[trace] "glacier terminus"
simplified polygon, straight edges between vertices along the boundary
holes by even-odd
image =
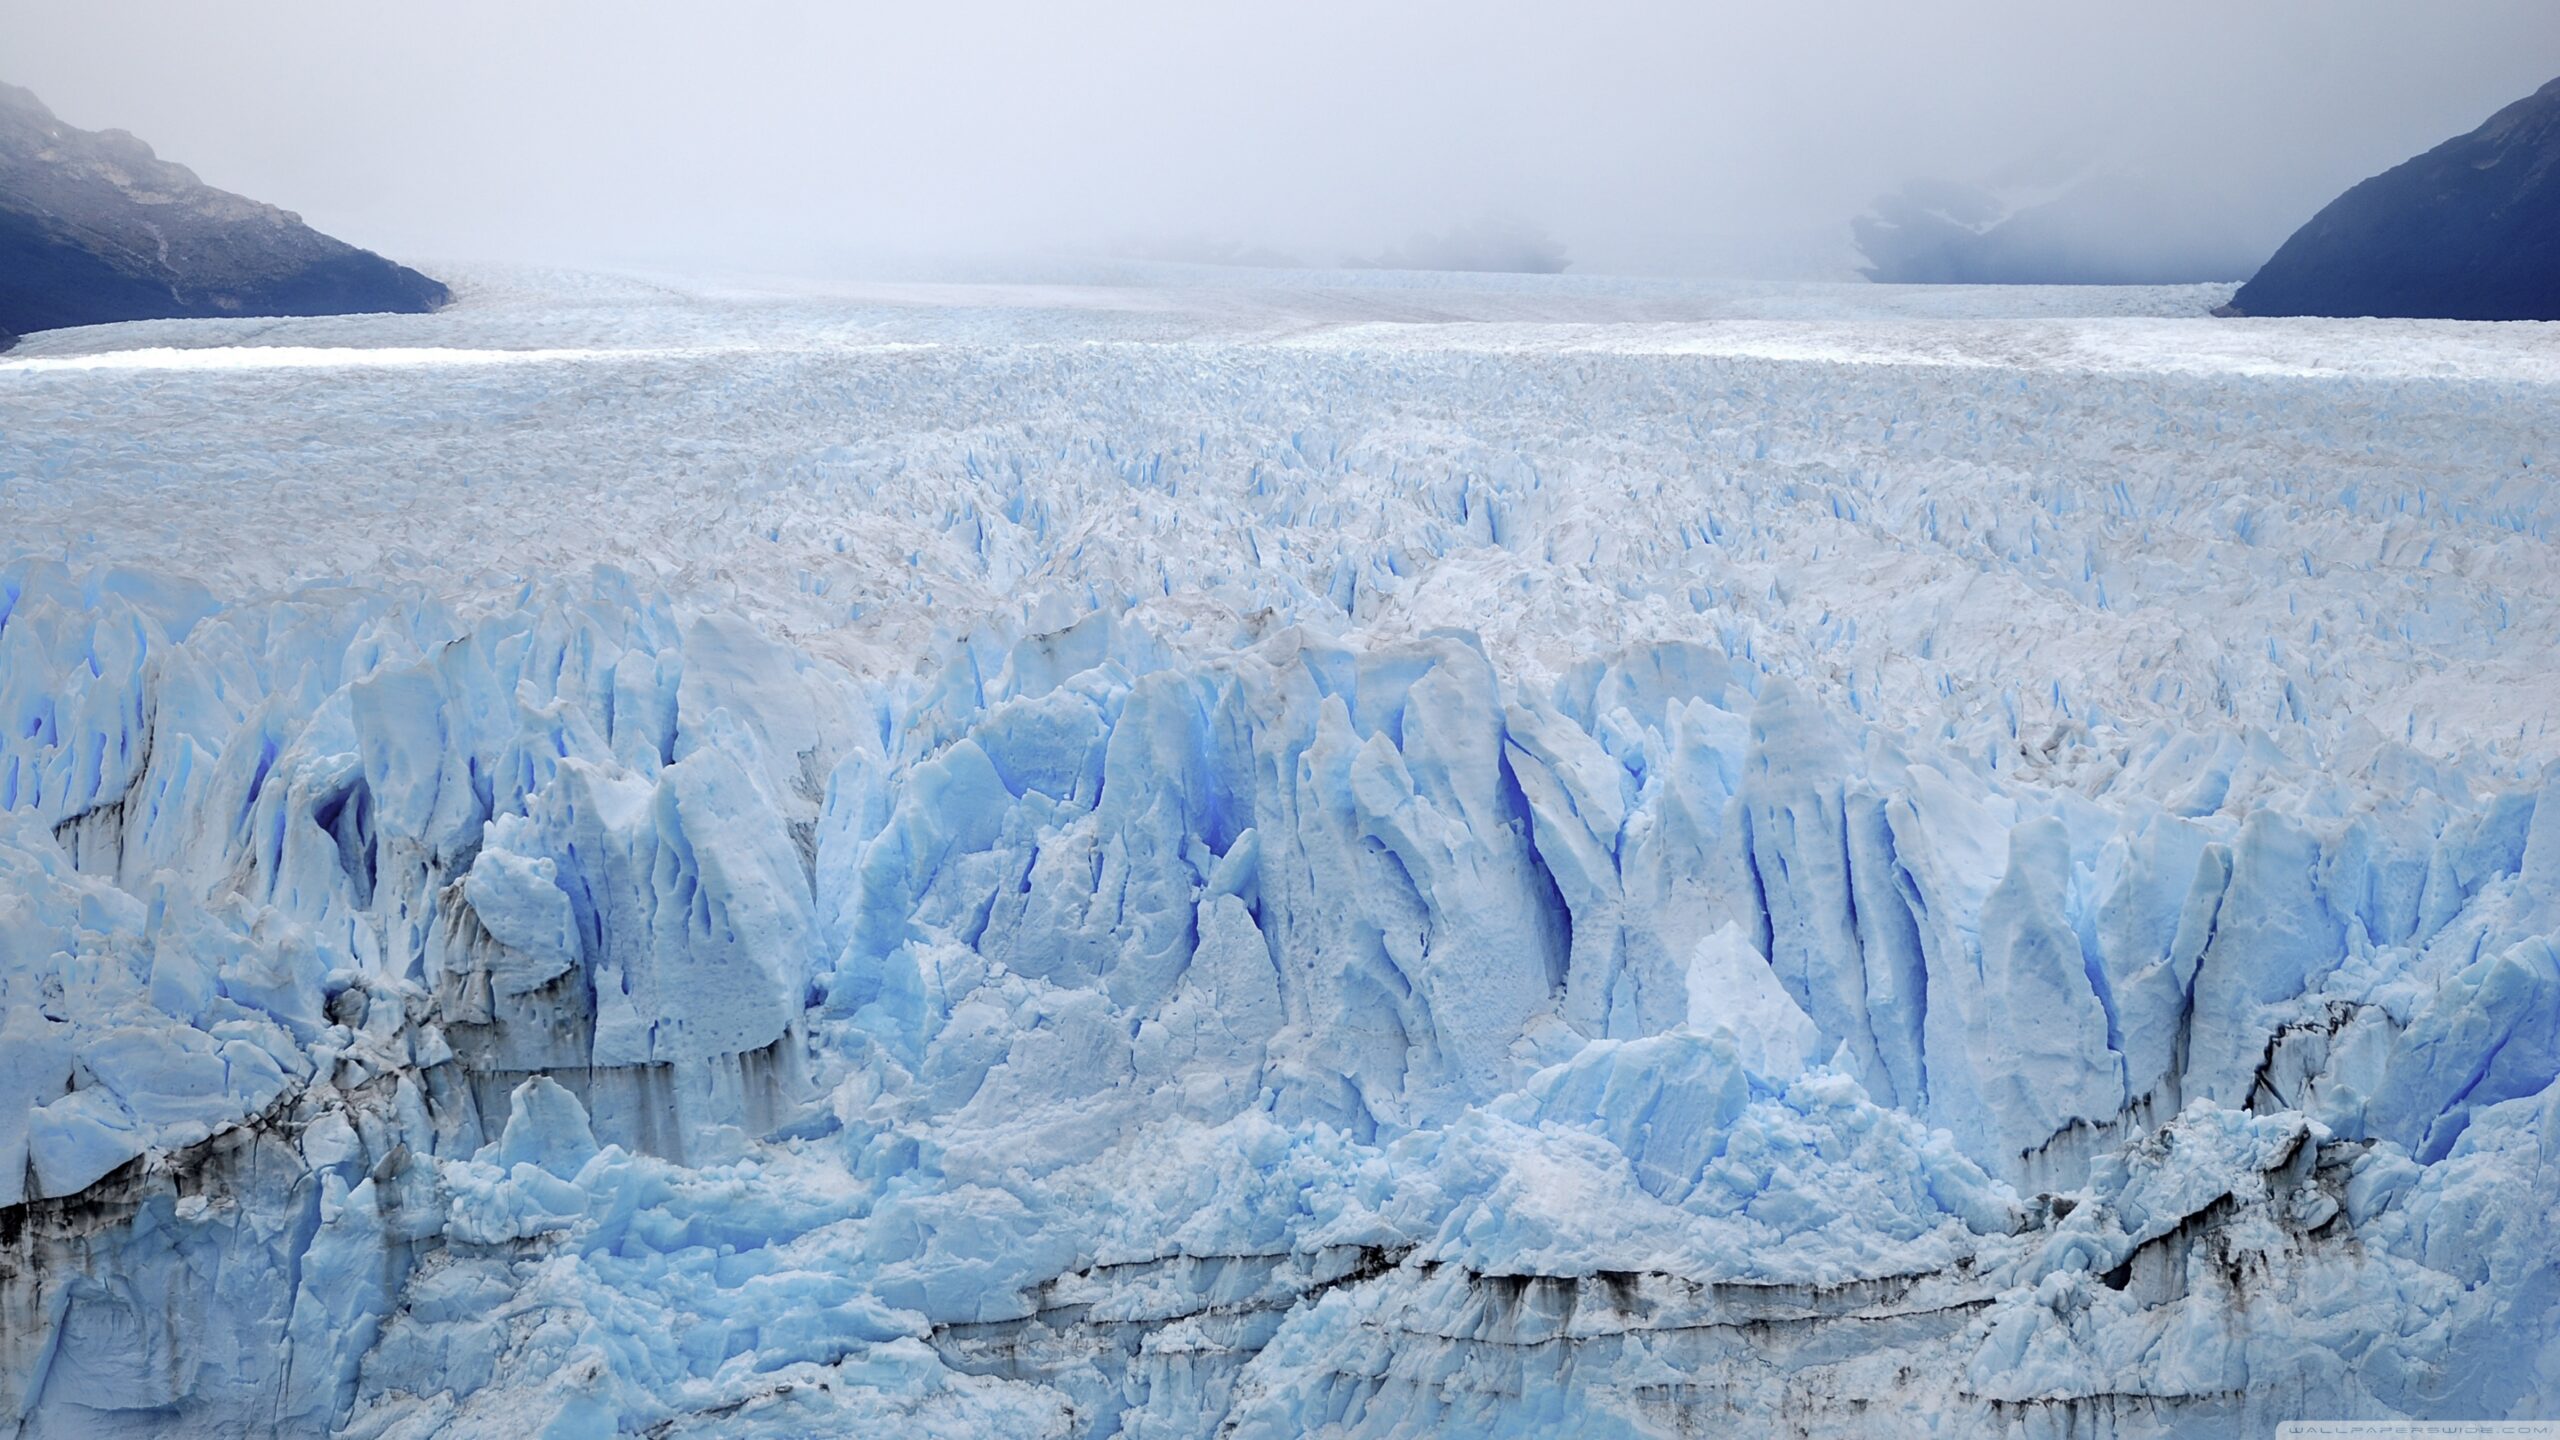
[[[791,285],[482,269],[441,315],[151,322],[32,335],[0,367],[0,1430],[13,1436],[1082,1437],[2242,1436],[2294,1419],[2560,1419],[2560,346],[2542,325],[2206,319],[2230,288],[1995,290],[1150,267],[997,284]]]

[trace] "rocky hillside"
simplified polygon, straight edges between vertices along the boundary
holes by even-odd
[[[2233,300],[2232,310],[2247,315],[2381,316],[2489,320],[2560,320],[2560,80],[2555,80],[2465,134],[2349,189],[2291,237]]]
[[[0,346],[17,332],[136,319],[253,315],[303,315],[435,309],[450,297],[445,286],[429,277],[315,231],[290,212],[207,186],[188,168],[159,159],[146,143],[121,130],[87,132],[59,121],[30,91],[0,84]]]

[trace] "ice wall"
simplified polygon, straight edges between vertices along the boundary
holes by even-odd
[[[727,571],[563,563],[491,579],[412,560],[275,587],[102,554],[0,567],[0,1412],[22,1433],[1258,1435],[1710,1432],[2219,1435],[2305,1415],[2534,1416],[2559,1412],[2560,775],[2539,729],[2423,692],[2513,678],[2529,718],[2555,613],[2541,555],[2551,501],[2499,468],[2549,436],[2499,388],[2359,389],[2366,427],[2317,431],[2332,394],[2295,388],[1612,360],[1605,390],[1539,359],[1303,355],[1241,345],[1145,380],[1165,402],[1254,418],[1234,435],[1145,450],[1112,414],[1069,467],[1036,405],[1010,448],[918,431],[790,462],[803,526],[861,494],[882,506],[861,545],[906,544],[904,486],[960,486],[904,566],[766,559],[763,514],[726,516]],[[2425,515],[2284,470],[2280,517],[2220,495],[2231,547],[2181,568],[2205,444],[2183,428],[2241,396],[2331,464],[2435,465]],[[1164,354],[977,356],[978,370],[1109,411]],[[1987,466],[2082,405],[2036,516],[1999,515]],[[866,358],[843,362],[892,409],[929,404]],[[2158,483],[2143,504],[2093,478],[2123,455]],[[1623,469],[1558,459],[1618,434]],[[1865,444],[1894,446],[1900,468],[1845,471]],[[1764,402],[1798,418],[1735,442]],[[1606,391],[1598,426],[1555,419]]]

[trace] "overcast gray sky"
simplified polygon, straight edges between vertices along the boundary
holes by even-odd
[[[1326,263],[1495,213],[1545,227],[1587,272],[1847,274],[1847,219],[1876,194],[1918,175],[1976,178],[2051,153],[2195,176],[2233,225],[2281,235],[2343,186],[2467,128],[2560,72],[2560,0],[2143,0],[2139,3],[1623,0],[1053,4],[611,0],[222,0],[0,0],[0,77],[32,88],[72,124],[130,129],[214,183],[298,210],[319,227],[402,257],[857,267],[867,259],[1148,247],[1197,238],[1271,247]]]

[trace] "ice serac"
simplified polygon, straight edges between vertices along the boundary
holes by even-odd
[[[15,1435],[1344,1436],[1742,1433],[2228,1436],[2295,1418],[2531,1418],[2560,1413],[2560,775],[2551,746],[2551,414],[2522,379],[2249,376],[1851,362],[1322,342],[1147,341],[1161,316],[1014,315],[1047,341],[845,351],[844,334],[963,321],[832,312],[802,350],[373,377],[436,445],[339,413],[307,374],[0,370],[30,454],[117,505],[251,472],[161,407],[286,411],[272,491],[474,514],[487,550],[404,551],[353,524],[316,560],[298,536],[160,563],[35,486],[0,592],[0,1415]],[[612,492],[620,569],[524,520],[614,464],[658,480]],[[577,434],[557,456],[489,405]],[[665,325],[663,295],[609,323]]]

